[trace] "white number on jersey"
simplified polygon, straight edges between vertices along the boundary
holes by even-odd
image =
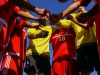
[[[59,39],[59,41],[65,41],[65,36],[60,36]]]

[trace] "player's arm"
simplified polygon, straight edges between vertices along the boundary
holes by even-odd
[[[44,38],[48,36],[49,32],[45,30],[40,30],[42,31],[38,33],[34,33],[34,32],[31,27],[30,30],[29,28],[27,34],[28,32],[28,38],[32,39],[39,38]]]
[[[33,28],[28,28],[27,32],[28,36],[29,39],[33,39],[37,38],[36,35],[32,29]]]
[[[73,3],[61,13],[62,15],[62,17],[64,17],[69,14],[75,11],[81,4],[81,3],[82,2],[78,1]]]
[[[33,5],[32,5],[29,3],[23,0],[13,0],[14,3],[18,6],[22,8],[24,8],[33,12],[35,12],[40,15],[45,15],[47,11],[45,9],[41,9],[36,7]]]
[[[76,18],[75,18],[70,15],[68,15],[67,18],[71,20],[78,25],[86,29],[87,29],[92,26],[94,21],[92,17],[88,20],[88,22],[83,24],[83,23],[78,22]]]
[[[34,32],[36,31],[34,27],[37,26],[39,29],[39,23],[32,23],[25,21],[25,22],[24,26],[27,27],[31,27],[29,28],[28,28],[27,32],[29,40],[30,39],[32,39],[37,38],[36,34],[38,34]],[[34,26],[32,29],[31,26]]]
[[[96,3],[93,8],[86,13],[81,13],[77,18],[78,21],[82,23],[86,23],[89,19],[89,18],[98,13],[98,5]]]
[[[85,24],[78,22],[74,17],[72,21],[78,25],[86,29],[90,28],[88,27],[90,26],[86,23],[83,23]]]
[[[31,28],[35,28],[39,27],[39,26],[38,22],[37,24],[33,24],[28,21],[25,21],[23,25],[23,27]]]
[[[93,7],[93,8],[88,11],[87,14],[87,15],[91,17],[98,13],[98,4],[96,3]]]
[[[78,1],[73,3],[72,4],[59,14],[53,14],[50,16],[50,20],[51,22],[49,23],[53,24],[57,24],[55,23],[59,22],[59,20],[66,16],[67,15],[68,15],[76,10],[81,4],[81,3],[82,2]]]
[[[29,13],[23,11],[19,11],[18,13],[17,11],[17,15],[24,18],[32,20],[36,20],[37,22],[38,18],[34,16]]]
[[[84,23],[84,24],[77,21],[77,19],[70,15],[69,16],[68,14],[67,19],[71,20],[78,25],[86,29],[90,26],[86,23]]]
[[[17,7],[15,7],[13,12],[16,13],[13,15],[18,16],[22,18],[26,19],[30,20],[28,19],[32,20],[36,20],[37,22],[38,18],[30,14],[30,13],[27,9],[25,12],[25,10],[21,8],[19,10],[19,7],[15,6]]]
[[[32,39],[41,38],[46,38],[48,36],[49,32],[44,30],[43,29],[40,33],[33,35],[34,34],[30,34],[29,33],[28,38]]]
[[[67,15],[68,15],[74,11],[78,8],[80,7],[78,6],[86,6],[93,0],[86,0],[88,1],[82,0],[72,0],[75,2],[73,3],[67,8],[62,12],[62,17],[66,16]]]

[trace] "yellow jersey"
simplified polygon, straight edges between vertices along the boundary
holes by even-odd
[[[33,28],[28,28],[27,34],[29,35],[27,36],[33,35],[31,36],[36,36],[36,33],[37,35],[40,31],[41,33],[41,30],[45,30],[49,32],[48,36],[44,38],[36,38],[30,39],[30,42],[27,50],[26,55],[35,54],[44,54],[48,56],[49,56],[49,45],[50,37],[52,33],[52,27],[50,26],[44,26],[39,29]]]

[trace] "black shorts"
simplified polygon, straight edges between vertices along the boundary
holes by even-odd
[[[77,49],[77,60],[78,68],[79,72],[84,71],[92,71],[90,72],[94,71],[94,67],[96,71],[100,70],[100,65],[98,51],[97,44],[93,44],[95,45],[91,45],[83,46]]]
[[[38,73],[40,75],[51,75],[51,71],[50,58],[46,56],[42,55],[30,55],[26,57],[26,64],[24,70],[27,74],[30,72]]]

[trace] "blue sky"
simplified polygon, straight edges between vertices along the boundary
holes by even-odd
[[[67,2],[63,3],[58,2],[58,0],[29,0],[31,4],[35,6],[40,8],[44,8],[48,9],[51,13],[51,14],[56,13],[57,14],[61,12],[67,8],[72,2],[74,0],[68,0]],[[92,2],[85,8],[87,11],[91,8],[93,8],[91,7],[95,4]],[[50,44],[50,56],[52,59],[52,47]],[[33,12],[31,12],[31,14],[38,17],[38,15]],[[92,75],[96,75],[98,74],[94,71],[94,72],[90,74]],[[26,75],[26,73],[23,73],[23,75]],[[34,22],[32,20],[29,22]],[[28,42],[29,42],[29,41],[28,40]],[[28,46],[28,43],[27,44]],[[51,61],[51,60],[50,59],[50,61]]]

